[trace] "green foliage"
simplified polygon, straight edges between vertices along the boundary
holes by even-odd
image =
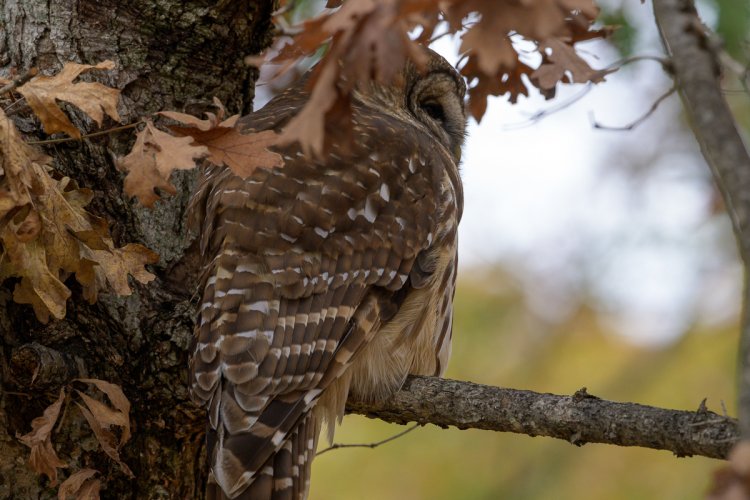
[[[609,40],[621,54],[625,57],[632,55],[638,32],[625,15],[622,8],[617,9],[603,9],[599,21],[604,25],[617,27]]]
[[[733,57],[746,64],[750,61],[750,3],[736,0],[716,0],[716,7],[718,11],[718,21],[716,30],[723,40],[727,51]]]
[[[594,444],[578,448],[559,440],[474,430],[463,431],[426,426],[377,449],[342,449],[327,453],[314,461],[311,500],[363,498],[370,500],[404,499],[455,500],[528,499],[623,500],[637,498],[702,499],[712,472],[721,462],[700,457],[677,459],[668,452]],[[705,396],[710,409],[721,412],[721,401],[728,402],[730,413],[734,413],[733,369],[736,349],[736,327],[690,331],[676,344],[656,350],[634,346],[607,331],[597,315],[584,307],[563,327],[549,327],[529,313],[515,289],[499,285],[510,281],[498,274],[479,281],[460,281],[455,304],[454,353],[447,376],[501,386],[569,394],[584,386],[594,395],[613,400],[637,402],[676,409],[696,409]],[[403,427],[355,416],[347,416],[336,434],[336,442],[372,443],[401,431]]]

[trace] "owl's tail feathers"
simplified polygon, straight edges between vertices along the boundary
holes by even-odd
[[[223,447],[209,441],[218,437],[216,432],[210,430],[208,451],[212,465],[206,492],[207,500],[237,499],[242,500],[302,500],[306,498],[310,483],[310,468],[314,457],[321,426],[319,417],[315,411],[308,411],[299,421],[280,446],[256,472],[236,469],[242,466],[239,458],[230,451],[233,447],[231,441],[237,438],[243,439],[242,435],[227,436]],[[219,484],[215,472],[227,476],[241,479],[226,493]]]

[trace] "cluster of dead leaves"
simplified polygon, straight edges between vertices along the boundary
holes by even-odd
[[[336,120],[348,113],[349,97],[357,82],[372,80],[388,83],[398,74],[407,57],[419,65],[424,63],[425,55],[418,45],[428,45],[438,31],[444,29],[450,34],[460,34],[462,58],[458,69],[469,81],[469,111],[478,122],[484,116],[488,96],[509,95],[511,101],[529,93],[529,86],[536,87],[545,96],[552,98],[557,82],[599,82],[606,72],[593,70],[576,52],[573,46],[576,42],[606,36],[607,30],[591,29],[598,10],[593,0],[429,0],[329,0],[326,12],[304,23],[298,33],[267,62],[280,65],[280,72],[328,44],[329,50],[313,71],[309,82],[311,97],[303,109],[285,128],[279,142],[285,143],[298,141],[305,149],[318,153],[323,149],[325,120]],[[541,61],[536,67],[529,66],[514,40],[531,41]],[[422,31],[412,40],[408,34],[418,28]],[[247,58],[253,64],[262,64],[263,58]]]
[[[93,304],[100,291],[107,290],[123,295],[132,293],[127,278],[129,274],[144,284],[155,278],[143,266],[158,261],[157,255],[141,245],[131,244],[118,248],[114,245],[106,222],[86,211],[84,207],[93,199],[93,193],[88,189],[78,187],[71,179],[54,174],[51,167],[52,159],[25,142],[11,120],[0,109],[0,241],[2,252],[0,263],[0,282],[11,277],[21,278],[12,295],[15,302],[32,305],[38,320],[48,322],[50,315],[58,319],[65,316],[67,298],[72,294],[63,282],[73,274],[83,289],[84,297]],[[52,76],[37,76],[16,90],[24,97],[48,133],[63,132],[73,137],[82,136],[59,106],[58,100],[73,104],[101,125],[105,113],[115,120],[119,120],[116,108],[119,91],[98,83],[73,81],[83,72],[93,69],[111,69],[112,62],[104,62],[95,66],[67,63],[59,74]]]
[[[76,391],[83,404],[76,402],[77,406],[88,423],[102,449],[120,468],[128,477],[134,477],[132,471],[120,458],[119,451],[131,436],[129,417],[130,403],[118,385],[96,379],[80,379],[76,381],[94,386],[108,397],[110,405],[80,391]],[[33,429],[28,433],[17,438],[30,449],[29,466],[37,473],[46,475],[50,480],[53,487],[57,484],[57,468],[67,468],[68,464],[57,456],[52,441],[52,434],[66,399],[70,396],[62,388],[58,399],[44,410],[43,415],[34,419],[31,424]],[[58,488],[58,500],[64,500],[71,496],[78,499],[98,499],[102,481],[93,477],[100,472],[90,468],[83,468],[70,475]],[[119,439],[113,431],[112,427],[119,430]]]

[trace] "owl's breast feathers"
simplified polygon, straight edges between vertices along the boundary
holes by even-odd
[[[321,420],[339,417],[350,390],[359,398],[383,398],[400,387],[407,374],[441,374],[450,351],[451,307],[456,267],[456,230],[462,202],[457,168],[448,151],[419,128],[405,126],[398,117],[363,112],[354,107],[354,145],[346,154],[334,145],[324,158],[310,160],[295,145],[278,149],[286,162],[280,169],[259,169],[245,181],[223,168],[208,168],[193,199],[193,209],[200,217],[200,247],[207,267],[191,365],[191,393],[195,400],[209,408],[209,456],[212,478],[228,497],[271,498],[274,491],[290,490],[295,499],[304,495]],[[274,128],[272,108],[246,118],[244,129]],[[275,115],[276,122],[284,117],[283,109]]]

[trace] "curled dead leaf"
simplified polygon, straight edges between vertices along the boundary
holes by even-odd
[[[76,402],[77,405],[87,421],[101,447],[106,454],[117,463],[125,474],[131,478],[135,477],[129,467],[120,459],[118,448],[118,441],[113,433],[109,429],[107,425],[102,425],[90,411],[84,406]]]
[[[18,437],[19,441],[31,449],[29,465],[35,472],[46,475],[54,486],[57,482],[57,468],[65,468],[68,464],[58,458],[51,442],[51,435],[63,404],[65,397],[65,392],[61,388],[59,398],[44,410],[43,415],[34,419],[31,424],[32,430],[28,433]]]
[[[596,83],[602,81],[607,71],[595,70],[577,54],[574,48],[557,38],[549,38],[542,43],[542,49],[549,49],[550,53],[545,58],[545,62],[535,71],[530,75],[531,81],[537,83],[540,89],[547,90],[554,89],[558,82],[573,83],[585,83],[589,82]]]
[[[77,381],[93,385],[106,394],[108,398],[114,407],[114,410],[108,407],[102,403],[89,397],[84,394],[79,392],[87,405],[99,422],[106,425],[114,425],[122,427],[122,434],[120,442],[120,446],[124,445],[129,439],[131,435],[130,430],[129,413],[132,406],[119,385],[109,382],[97,379],[76,379]]]

